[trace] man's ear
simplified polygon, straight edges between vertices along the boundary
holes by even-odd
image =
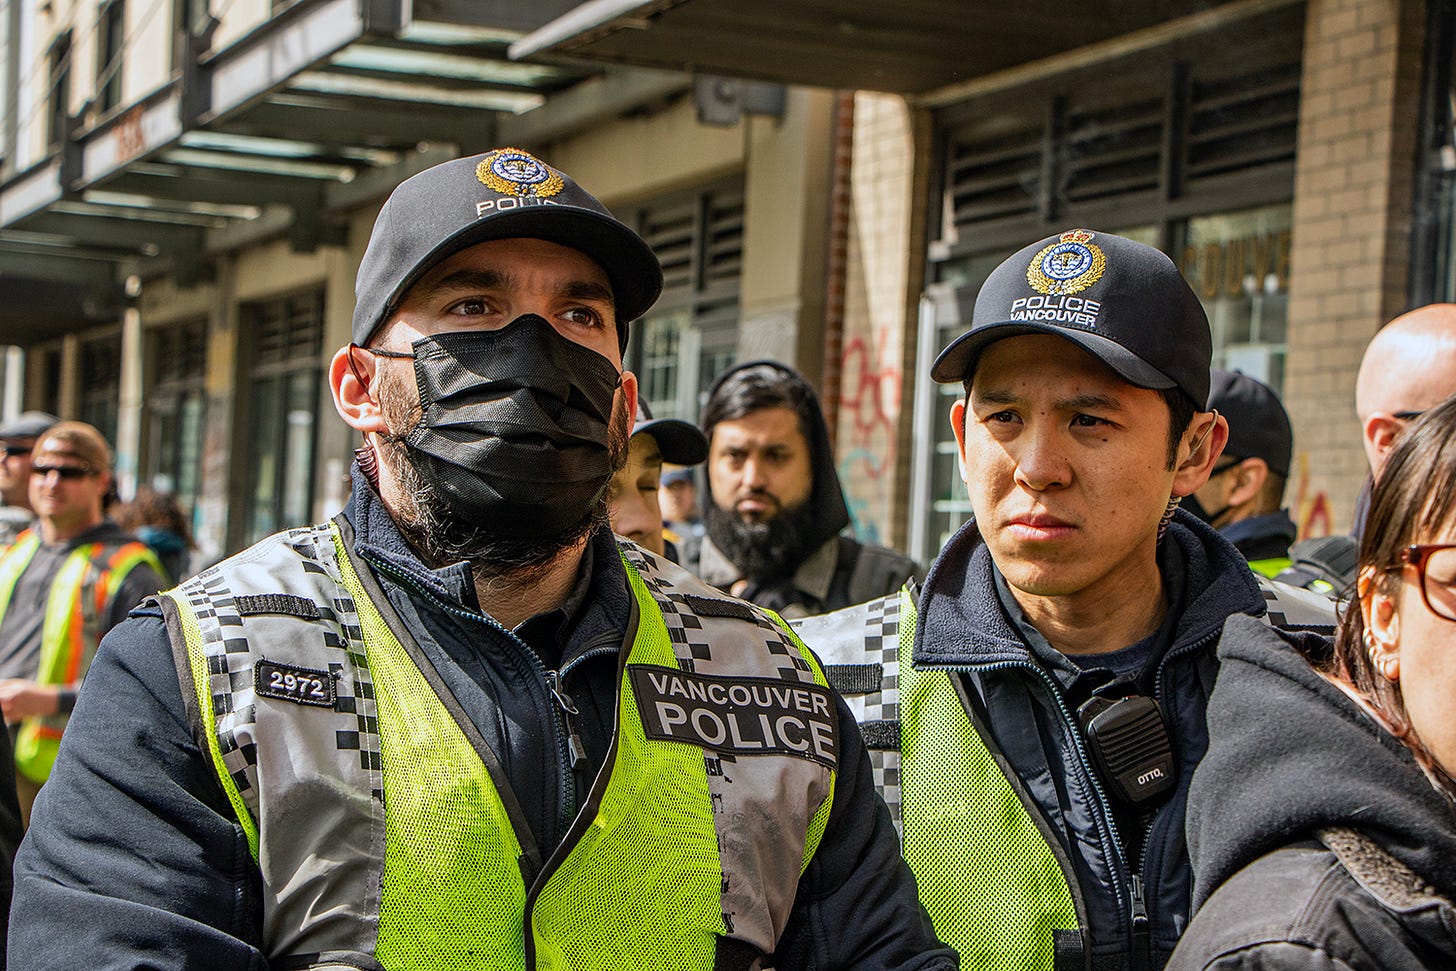
[[[952,403],[949,416],[957,446],[957,460],[962,481],[967,481],[967,469],[965,439],[965,425],[967,413],[966,397],[959,397]]]
[[[1400,420],[1384,412],[1376,412],[1366,420],[1363,430],[1365,437],[1382,461],[1394,445],[1395,439],[1402,430],[1403,424]]]
[[[1230,471],[1233,484],[1226,498],[1226,502],[1231,506],[1241,506],[1257,497],[1260,493],[1269,475],[1268,464],[1261,458],[1249,458],[1243,460]]]
[[[637,414],[638,390],[637,379],[632,371],[622,370],[620,392],[623,396],[627,404],[629,412],[629,424],[628,431],[630,436],[631,429],[635,428]]]
[[[352,343],[339,349],[331,360],[328,371],[329,384],[337,411],[349,426],[361,432],[387,433],[389,429],[377,400],[371,393],[377,374],[377,358]]]
[[[1172,490],[1174,496],[1184,497],[1198,490],[1206,482],[1215,463],[1223,451],[1228,439],[1228,427],[1226,419],[1216,411],[1196,412],[1178,447],[1178,456]]]

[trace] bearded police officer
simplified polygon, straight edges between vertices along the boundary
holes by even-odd
[[[381,210],[358,274],[352,343],[334,355],[328,376],[339,413],[364,436],[350,506],[331,524],[287,530],[187,582],[126,623],[102,646],[20,862],[11,959],[27,966],[463,968],[953,968],[954,957],[936,945],[896,850],[889,816],[874,794],[863,744],[812,655],[770,616],[724,596],[608,531],[602,495],[627,446],[637,382],[621,367],[628,322],[649,309],[661,288],[661,268],[644,242],[565,175],[523,151],[504,149],[434,167],[400,185]]]
[[[1209,393],[1210,329],[1198,299],[1163,253],[1121,237],[1075,229],[1028,246],[992,271],[976,300],[970,330],[939,355],[930,376],[966,388],[949,413],[975,518],[951,538],[928,574],[922,591],[802,622],[801,631],[852,696],[887,796],[902,810],[904,849],[938,934],[959,950],[964,969],[1157,968],[1166,960],[1188,918],[1191,880],[1183,833],[1187,782],[1207,743],[1204,712],[1216,670],[1214,649],[1226,617],[1244,613],[1328,628],[1334,616],[1326,598],[1255,577],[1233,545],[1177,505],[1205,482],[1228,437],[1224,419],[1204,407]]]

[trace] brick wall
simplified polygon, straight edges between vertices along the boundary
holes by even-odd
[[[1383,323],[1407,308],[1412,197],[1424,33],[1424,4],[1405,0],[1312,0],[1307,8],[1292,238],[1290,311],[1285,396],[1294,426],[1296,458],[1285,500],[1308,536],[1348,530],[1353,505],[1367,472],[1354,405],[1355,378],[1364,346]]]

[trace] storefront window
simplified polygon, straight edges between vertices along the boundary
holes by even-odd
[[[194,513],[200,484],[206,413],[205,379],[206,325],[204,319],[156,329],[149,336],[149,372],[152,376],[151,386],[145,400],[146,422],[146,479],[154,489],[174,493],[184,513]]]
[[[1203,303],[1212,327],[1215,367],[1241,371],[1268,384],[1277,391],[1282,389],[1287,341],[1291,206],[1275,205],[1241,212],[1197,217],[1188,220],[1178,262],[1183,273]]]
[[[313,292],[282,299],[244,306],[242,316],[253,339],[249,410],[248,487],[245,496],[245,534],[240,545],[247,545],[281,529],[308,523],[313,499],[315,439],[323,384],[321,354],[323,318],[323,293]]]
[[[656,416],[696,421],[708,388],[719,373],[733,362],[738,333],[744,209],[743,183],[740,177],[688,192],[674,194],[619,213],[652,246],[664,269],[664,290],[652,312],[634,324],[627,363],[640,379],[640,392]]]

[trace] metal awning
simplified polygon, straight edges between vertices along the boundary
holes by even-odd
[[[212,256],[254,238],[286,233],[298,250],[342,240],[348,210],[378,198],[404,178],[433,162],[493,146],[500,118],[531,112],[549,99],[603,73],[600,68],[516,61],[506,54],[510,43],[577,4],[562,0],[297,0],[246,35],[214,51],[207,30],[197,34],[174,82],[86,127],[82,118],[52,156],[0,185],[0,281],[10,299],[0,303],[0,343],[28,344],[118,317],[126,277],[171,273],[184,283],[207,276]]]
[[[904,0],[875,4],[852,0],[590,0],[511,45],[512,57],[527,58],[548,54],[581,60],[663,68],[776,82],[919,95],[1221,7],[1206,0],[1087,0],[1081,3],[1006,3],[996,0]]]

